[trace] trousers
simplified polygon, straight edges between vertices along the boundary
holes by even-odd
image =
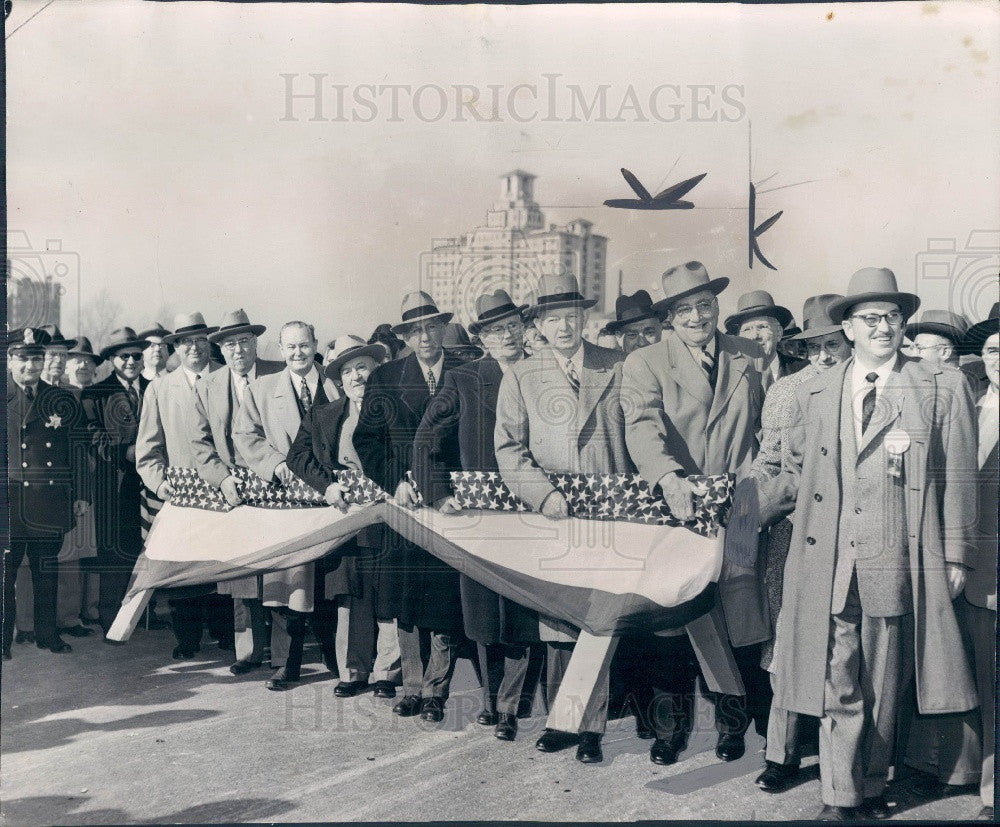
[[[13,640],[16,616],[16,587],[17,573],[22,561],[27,558],[31,572],[34,597],[34,629],[37,644],[48,645],[54,643],[57,637],[58,554],[62,544],[62,538],[53,541],[21,540],[11,539],[10,547],[3,554],[3,614],[2,645],[8,650]]]
[[[452,635],[440,633],[410,625],[397,623],[397,631],[401,661],[404,696],[447,699],[449,693],[450,683],[457,659],[457,645]]]

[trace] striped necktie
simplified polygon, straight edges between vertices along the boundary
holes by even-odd
[[[302,377],[300,387],[299,396],[304,410],[307,414],[311,408],[313,401],[312,395],[308,385],[306,377]]]
[[[862,435],[866,432],[874,413],[876,402],[876,390],[875,383],[878,378],[878,374],[874,372],[866,374],[865,379],[867,383],[871,384],[871,388],[867,392],[862,401]]]
[[[580,388],[580,379],[571,360],[567,359],[565,363],[565,371],[567,379],[575,394],[579,394]]]
[[[707,346],[701,346],[700,351],[699,358],[701,366],[706,373],[706,377],[713,388],[715,387],[715,371],[716,361],[714,356],[708,351]]]
[[[427,383],[428,387],[429,395],[433,397],[436,393],[436,387],[437,385],[433,369],[429,369],[427,373]]]

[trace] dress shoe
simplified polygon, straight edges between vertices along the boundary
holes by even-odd
[[[237,660],[229,667],[229,671],[234,675],[242,675],[247,673],[262,666],[262,662],[256,662],[245,660]]]
[[[376,698],[386,698],[390,699],[396,697],[396,689],[394,684],[389,681],[375,681],[373,693]]]
[[[493,726],[497,725],[498,717],[497,713],[483,710],[477,717],[476,723],[483,726]]]
[[[854,808],[829,805],[824,805],[816,817],[816,821],[852,821],[855,817],[855,812]]]
[[[660,765],[671,765],[677,761],[679,751],[676,746],[669,741],[657,738],[654,742],[650,749],[650,759],[652,763]]]
[[[18,644],[23,644],[37,642],[34,633],[29,631],[20,631],[20,630],[15,633],[14,642]]]
[[[864,799],[861,805],[858,809],[858,813],[867,819],[884,820],[890,817],[891,811],[888,803],[884,795],[880,795]]]
[[[299,674],[292,675],[283,667],[277,669],[273,676],[265,682],[265,686],[268,690],[275,691],[284,691],[293,688],[299,681]]]
[[[339,698],[347,698],[355,696],[366,689],[368,685],[367,681],[356,680],[358,681],[341,681],[334,689],[334,695]]]
[[[174,660],[183,660],[192,659],[199,650],[200,652],[200,646],[193,649],[188,649],[181,646],[176,646],[173,651],[172,656]]]
[[[500,713],[495,727],[494,736],[500,740],[507,741],[514,741],[516,736],[518,726],[516,715],[505,713]]]
[[[580,734],[579,744],[576,753],[576,760],[582,763],[598,763],[603,761],[603,754],[601,748],[601,734],[592,732],[584,732]]]
[[[737,760],[745,754],[745,743],[743,735],[733,734],[720,734],[718,738],[717,744],[715,752],[718,758],[723,761],[729,762]]]
[[[420,715],[421,719],[427,721],[438,722],[444,719],[444,700],[438,697],[432,697],[423,700]]]
[[[762,790],[769,793],[781,793],[790,788],[799,775],[799,764],[782,764],[770,761],[766,761],[765,769],[756,780],[756,785]]]
[[[72,627],[60,628],[59,630],[60,634],[66,634],[75,637],[85,637],[93,634],[93,630],[81,624]]]
[[[994,806],[985,805],[979,812],[975,820],[994,822]]]
[[[36,646],[40,649],[46,649],[54,653],[63,653],[72,651],[72,647],[64,641],[57,637],[48,643],[36,642]]]
[[[636,722],[636,735],[639,739],[646,740],[650,740],[656,737],[655,731],[649,723],[641,721],[637,719]]]
[[[397,715],[404,717],[411,717],[419,714],[421,709],[421,700],[419,696],[408,695],[403,697],[401,701],[394,706],[392,711]]]
[[[546,728],[536,742],[535,746],[539,751],[547,753],[557,752],[567,748],[578,742],[579,739],[577,735],[557,730]]]
[[[941,782],[935,777],[928,774],[922,774],[919,778],[909,786],[910,791],[919,798],[935,800],[977,791],[977,785],[954,785]]]
[[[6,661],[12,659],[12,654],[10,646],[2,646],[2,659]]]

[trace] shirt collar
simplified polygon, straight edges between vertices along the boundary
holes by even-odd
[[[584,357],[584,347],[582,341],[579,346],[572,356],[568,358],[560,354],[553,351],[558,358],[559,365],[565,370],[567,362],[571,363],[578,376],[582,376]]]
[[[209,367],[207,364],[202,371],[198,373],[189,369],[185,365],[181,368],[184,372],[190,387],[194,388],[198,377],[204,377],[209,371]]]
[[[256,367],[256,363],[254,363],[245,375],[248,382],[253,382],[256,377],[257,368]],[[232,373],[233,381],[237,381],[237,375],[234,373]]]
[[[856,357],[854,361],[852,373],[852,384],[855,389],[867,384],[866,375],[872,372],[876,373],[878,377],[874,384],[876,389],[880,390],[884,387],[889,376],[895,367],[899,359],[898,353],[894,358],[890,359],[879,367],[873,370],[864,366]]]
[[[707,343],[703,345],[692,345],[685,343],[686,347],[690,350],[696,361],[698,361],[699,355],[703,350],[712,356],[715,357],[717,349],[717,336],[713,335]]]
[[[432,365],[429,368],[418,362],[418,363],[425,378],[426,378],[428,371],[432,372],[437,383],[439,383],[443,372],[444,357],[444,353],[442,352],[437,361]]]
[[[314,399],[319,382],[319,371],[314,362],[305,376],[306,382],[311,394]],[[298,395],[301,385],[302,377],[293,373],[289,367],[288,371],[293,390]]]
[[[127,390],[134,386],[135,386],[138,391],[138,379],[131,382],[123,377],[116,372],[114,374],[122,386]]]

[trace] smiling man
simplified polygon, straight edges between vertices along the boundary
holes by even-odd
[[[725,327],[727,334],[755,341],[763,350],[766,369],[763,376],[765,389],[775,381],[803,369],[809,362],[790,357],[776,349],[784,335],[785,328],[794,321],[792,314],[787,308],[777,305],[769,291],[756,290],[741,295],[738,300],[737,312],[725,319]]]

